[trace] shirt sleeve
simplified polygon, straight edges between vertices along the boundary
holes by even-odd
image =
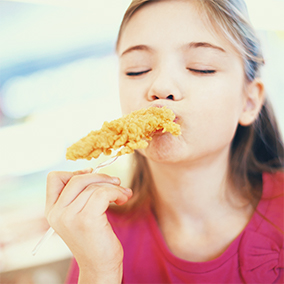
[[[67,275],[66,279],[65,284],[76,284],[78,283],[79,273],[79,268],[75,259],[76,258],[73,258],[70,265]]]

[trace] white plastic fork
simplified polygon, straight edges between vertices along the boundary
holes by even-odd
[[[55,232],[53,228],[51,226],[40,240],[32,251],[32,255],[35,256],[39,250],[43,245],[53,234]],[[93,171],[93,173],[97,173],[101,168],[108,166],[115,162],[118,158],[120,156],[115,156],[99,164]]]

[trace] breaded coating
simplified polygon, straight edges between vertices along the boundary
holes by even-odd
[[[165,107],[160,108],[156,107],[149,107],[151,108],[138,110],[110,122],[105,122],[100,130],[92,131],[86,136],[71,146],[67,149],[66,158],[69,160],[85,159],[89,160],[93,158],[98,158],[102,152],[106,155],[112,154],[112,150],[116,150],[123,146],[123,148],[116,154],[119,156],[125,154],[133,153],[135,149],[142,149],[147,147],[149,143],[145,140],[152,140],[151,134],[157,130],[163,129],[163,132],[170,132],[172,135],[177,136],[181,133],[180,126],[174,122],[175,114],[169,108]]]

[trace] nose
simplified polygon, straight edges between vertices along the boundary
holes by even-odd
[[[170,100],[177,101],[182,99],[182,94],[178,80],[175,78],[174,74],[170,71],[162,71],[157,73],[149,89],[148,94],[148,100],[151,101],[161,99],[166,99]]]

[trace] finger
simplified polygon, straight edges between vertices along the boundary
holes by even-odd
[[[47,177],[47,181],[46,200],[46,206],[50,208],[50,205],[55,203],[58,197],[65,186],[72,177],[76,175],[91,173],[94,170],[91,168],[86,168],[88,169],[79,170],[74,172],[60,171],[54,171],[49,173]]]
[[[87,187],[92,184],[101,183],[106,183],[116,185],[120,185],[120,179],[116,177],[112,177],[104,174],[99,174],[89,173],[91,174],[79,175],[73,176],[68,182],[58,198],[56,202],[58,206],[65,207],[67,206],[76,199],[79,194]]]
[[[130,198],[132,196],[132,192],[131,190],[120,187],[116,187],[108,185],[107,187],[100,187],[93,191],[93,192],[89,197],[85,205],[80,212],[86,216],[98,217],[105,213],[105,212],[108,208],[110,203],[113,202],[117,204],[118,205],[122,205],[126,203]]]
[[[72,203],[68,205],[68,210],[74,214],[79,212],[83,210],[83,209],[87,204],[94,191],[99,190],[116,190],[121,192],[121,193],[125,195],[125,197],[121,195],[120,194],[120,198],[116,201],[119,202],[116,204],[124,204],[132,195],[131,191],[128,190],[120,186],[116,186],[111,184],[91,184],[83,191],[82,191]]]
[[[80,175],[88,174],[92,173],[93,169],[92,168],[88,168],[86,169],[80,170],[72,172],[58,171],[50,172],[47,177],[46,199],[46,211],[47,213],[54,204],[55,204],[59,197],[62,191],[66,185],[70,180],[72,177]],[[121,182],[118,178],[117,183]]]
[[[59,188],[65,186],[70,179],[75,175],[77,175],[90,173],[94,170],[91,168],[87,168],[85,169],[72,172],[62,171],[54,171],[49,173],[47,177],[47,185],[48,185],[52,188]]]
[[[93,172],[93,168],[91,167],[81,170],[75,171],[73,171],[73,174],[76,175],[81,174],[92,173]]]

